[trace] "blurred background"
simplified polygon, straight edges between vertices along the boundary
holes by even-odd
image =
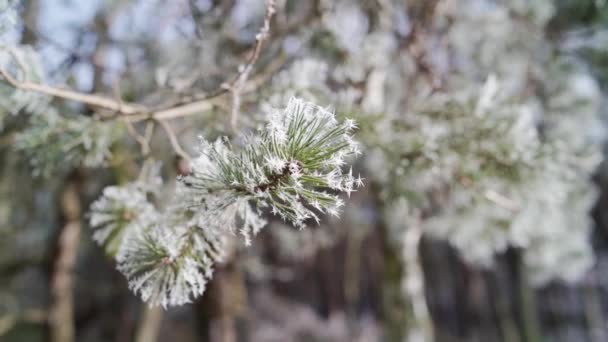
[[[128,283],[104,249],[93,242],[88,209],[107,186],[133,181],[143,164],[141,136],[146,136],[152,158],[162,161],[163,191],[170,198],[176,176],[188,169],[163,130],[143,122],[128,127],[122,121],[71,125],[45,114],[51,108],[65,118],[94,118],[94,107],[21,90],[0,81],[0,341],[464,341],[608,341],[608,170],[603,163],[608,75],[608,4],[602,0],[278,0],[269,32],[240,96],[239,129],[246,131],[261,126],[269,109],[283,106],[294,94],[334,110],[340,116],[356,118],[363,155],[353,164],[366,186],[350,196],[340,217],[324,217],[320,224],[300,230],[268,215],[269,224],[247,248],[239,242],[233,256],[217,267],[205,294],[192,304],[165,309],[148,307],[128,289]],[[196,155],[197,136],[232,136],[229,119],[233,101],[222,85],[234,78],[254,54],[268,4],[262,0],[28,0],[9,2],[1,5],[0,65],[7,70],[19,63],[29,80],[163,109],[207,97],[215,99],[211,108],[168,121],[187,154]]]

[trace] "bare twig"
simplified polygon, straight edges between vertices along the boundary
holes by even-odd
[[[133,115],[128,117],[128,120],[136,122],[148,119],[165,120],[196,114],[205,111],[212,109],[214,105],[213,101],[205,100],[194,102],[164,110],[153,112],[149,114],[145,114],[145,113]]]
[[[123,120],[127,128],[128,133],[139,143],[142,155],[147,156],[150,151],[149,139],[146,139],[146,137],[139,134],[131,121],[127,120]],[[113,87],[114,97],[122,110],[124,103],[122,98],[119,78],[118,77],[113,80]]]
[[[236,87],[231,90],[232,98],[231,116],[230,119],[230,126],[233,132],[237,132],[237,125],[238,117],[240,110],[241,102],[240,91],[240,87]]]
[[[123,103],[117,83],[114,88],[116,94],[114,99],[98,95],[88,94],[27,81],[18,80],[5,70],[0,69],[0,77],[17,89],[36,92],[63,99],[76,101],[98,109],[102,119],[111,119],[117,116],[124,120],[128,131],[140,145],[143,154],[146,155],[150,150],[149,143],[154,125],[150,123],[146,130],[146,137],[139,134],[133,126],[134,122],[147,120],[159,122],[165,131],[176,153],[187,160],[191,159],[186,152],[182,149],[176,136],[166,120],[198,113],[212,109],[214,105],[210,98],[223,94],[229,91],[232,95],[231,117],[230,122],[232,128],[235,132],[241,103],[240,96],[254,65],[259,58],[264,42],[266,41],[270,31],[270,23],[276,11],[276,0],[268,0],[263,24],[256,37],[256,43],[250,56],[245,64],[240,67],[240,71],[232,81],[223,85],[217,93],[207,98],[184,104],[180,104],[167,109],[151,110],[141,104]]]
[[[202,100],[159,111],[151,111],[143,105],[121,103],[117,100],[102,96],[82,93],[71,90],[58,88],[31,82],[24,82],[17,80],[11,76],[4,70],[0,69],[0,76],[12,86],[17,89],[36,92],[59,98],[75,101],[111,112],[103,117],[106,119],[112,118],[117,114],[124,115],[126,120],[133,122],[137,122],[150,119],[165,120],[194,114],[211,109],[214,105],[212,101]]]
[[[169,123],[164,120],[158,120],[158,121],[161,126],[165,131],[174,150],[178,155],[186,160],[191,160],[191,157],[184,151],[179,143],[179,142]]]
[[[166,103],[156,109],[157,110],[169,108],[191,102],[196,101],[213,99],[222,95],[230,92],[231,85],[238,81],[240,74],[244,71],[242,66],[237,74],[231,81],[227,80],[222,83],[222,86],[211,92],[201,92],[181,94],[179,100]],[[304,41],[308,41],[312,37],[311,29],[320,23],[320,19],[315,15],[317,11],[313,10],[307,15],[289,22],[289,24],[281,28],[279,33],[283,38],[294,33],[294,31],[302,30],[302,41],[298,50],[304,46]],[[288,55],[284,54],[280,54],[277,58],[271,60],[264,70],[254,77],[245,82],[241,94],[250,93],[257,89],[270,79],[275,73],[285,65],[288,59]],[[256,41],[256,45],[248,55],[253,56],[259,42]],[[215,104],[219,106],[222,102]],[[228,107],[227,111],[232,110]]]
[[[268,38],[270,31],[270,23],[276,11],[276,0],[267,0],[266,11],[263,24],[256,36],[256,42],[253,51],[246,64],[240,68],[240,72],[234,80],[229,84],[221,86],[223,88],[229,90],[232,95],[232,103],[231,118],[230,122],[232,130],[236,131],[237,122],[240,109],[241,100],[240,98],[241,92],[254,66],[260,55],[264,43]]]
[[[278,71],[286,64],[288,59],[287,55],[283,53],[276,58],[271,61],[264,71],[251,78],[250,80],[246,82],[242,89],[242,93],[249,93],[254,91],[267,82]]]
[[[192,98],[193,103],[177,104],[169,108],[153,110],[141,104],[127,103],[99,95],[89,94],[27,81],[20,81],[9,74],[6,70],[0,69],[0,77],[16,89],[35,92],[67,100],[79,102],[101,110],[104,119],[111,119],[118,115],[126,116],[128,121],[135,122],[149,119],[164,120],[195,114],[213,108],[213,104],[210,99],[228,92],[233,93],[233,101],[231,123],[236,123],[240,102],[239,95],[260,55],[263,45],[269,34],[271,20],[276,10],[276,0],[268,0],[264,24],[256,36],[256,43],[250,56],[245,64],[241,67],[240,71],[232,81],[225,83],[216,92],[201,98]]]
[[[148,121],[145,129],[144,136],[148,145],[151,140],[152,136],[154,132],[155,125],[154,121]]]
[[[127,129],[128,133],[135,139],[140,146],[140,149],[143,156],[147,156],[149,154],[150,150],[149,140],[144,136],[138,133],[134,126],[132,122],[128,120],[123,120]]]
[[[509,198],[493,190],[488,190],[484,192],[484,197],[490,201],[503,208],[514,213],[518,212],[520,210],[520,206],[516,202]]]
[[[20,81],[12,77],[9,73],[2,69],[0,69],[0,75],[4,80],[17,89],[36,92],[56,97],[75,101],[95,107],[126,115],[134,114],[144,112],[146,111],[145,107],[135,104],[121,104],[114,100],[103,96],[87,94],[65,89],[58,88],[41,84],[25,81]]]

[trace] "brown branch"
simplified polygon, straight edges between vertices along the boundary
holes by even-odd
[[[139,143],[141,152],[143,156],[147,156],[150,151],[150,139],[138,133],[132,122],[128,120],[124,120],[128,133]],[[114,97],[120,106],[120,108],[123,108],[124,102],[122,99],[122,95],[119,78],[118,77],[113,80],[113,89]],[[152,124],[153,126],[154,123],[150,121],[148,125]],[[148,129],[149,126],[145,127]]]
[[[200,101],[194,102],[160,111],[153,112],[149,114],[140,114],[129,117],[128,119],[132,121],[139,121],[147,119],[166,120],[180,117],[187,116],[209,110],[213,108],[214,104],[211,100],[202,100]]]
[[[237,122],[240,109],[241,100],[240,98],[241,92],[252,70],[254,65],[259,58],[264,42],[266,41],[270,33],[270,23],[276,11],[276,0],[267,0],[266,11],[263,24],[256,36],[256,43],[249,59],[246,64],[242,67],[241,71],[237,76],[230,84],[221,87],[228,90],[232,93],[232,107],[230,124],[233,131],[236,131]]]
[[[254,91],[267,82],[286,64],[288,59],[287,55],[283,53],[276,58],[266,67],[264,71],[260,73],[253,77],[243,86],[242,93],[249,93]]]
[[[165,120],[191,115],[212,109],[214,105],[210,99],[230,91],[232,95],[231,117],[230,122],[232,128],[235,132],[241,103],[240,93],[246,88],[248,78],[261,53],[263,45],[270,33],[270,23],[276,11],[276,0],[268,0],[263,24],[256,37],[256,42],[252,52],[245,65],[240,67],[240,71],[231,82],[223,84],[219,91],[207,98],[165,109],[151,110],[143,105],[131,103],[124,103],[121,98],[117,87],[115,87],[115,99],[98,95],[88,94],[27,81],[21,81],[14,77],[8,72],[0,68],[0,77],[16,89],[36,92],[58,98],[79,102],[98,109],[102,119],[112,119],[119,115],[124,120],[128,131],[140,145],[143,153],[149,152],[149,139],[137,133],[132,123],[147,120],[153,120],[159,122],[167,134],[176,153],[187,160],[191,159],[188,155],[180,146],[177,138],[168,124]],[[245,90],[250,91],[251,88]]]
[[[276,0],[268,0],[263,24],[256,36],[256,42],[245,64],[239,67],[239,72],[229,81],[224,82],[217,90],[208,94],[195,94],[181,99],[181,101],[170,105],[171,107],[155,111],[155,118],[160,120],[189,115],[189,110],[194,110],[199,111],[198,107],[203,107],[203,110],[208,110],[210,100],[230,92],[232,96],[231,115],[230,125],[235,130],[241,102],[240,96],[243,91],[248,92],[252,91],[253,86],[247,82],[253,67],[259,58],[264,44],[270,33],[270,24],[273,17],[276,12]],[[282,60],[279,66],[285,64]],[[255,84],[261,83],[258,79]],[[139,115],[138,120],[139,118],[144,115]],[[189,103],[186,101],[194,101]]]
[[[8,83],[12,86],[17,89],[36,92],[63,99],[75,101],[110,112],[101,116],[105,119],[112,119],[118,114],[123,115],[125,119],[133,122],[137,122],[149,119],[164,120],[195,114],[213,108],[213,101],[203,100],[190,103],[159,111],[151,111],[143,105],[122,103],[114,99],[102,96],[87,94],[71,90],[59,88],[31,82],[23,82],[16,79],[11,76],[4,70],[0,68],[0,76]]]
[[[237,81],[242,70],[230,81],[224,81],[220,87],[213,92],[204,92],[180,94],[180,98],[176,101],[169,102],[157,108],[156,110],[169,108],[191,102],[195,101],[208,100],[218,97],[230,91],[230,85]],[[279,70],[285,65],[288,59],[287,55],[283,53],[271,61],[260,74],[248,80],[243,87],[241,94],[249,93],[260,87],[266,82]],[[309,40],[312,36],[309,31],[314,27],[320,23],[320,19],[316,16],[317,12],[314,9],[305,16],[291,22],[283,27],[277,27],[278,31],[277,34],[283,37],[294,34],[297,30],[303,30],[303,34],[305,38],[303,41]],[[250,56],[253,56],[258,42],[256,40],[256,45],[251,51]],[[303,42],[298,50],[304,45]],[[222,103],[216,103],[218,106]],[[226,110],[230,111],[230,108]]]
[[[134,104],[123,104],[116,102],[118,101],[103,96],[87,94],[66,89],[64,89],[26,81],[20,81],[12,77],[9,73],[2,69],[0,69],[0,76],[8,83],[15,88],[21,90],[37,92],[43,94],[68,100],[72,100],[95,107],[126,115],[140,113],[147,110],[143,106]]]
[[[511,212],[516,213],[520,211],[520,206],[513,200],[493,190],[485,190],[484,197],[498,206],[507,210]]]
[[[136,122],[150,119],[165,120],[194,114],[214,108],[211,99],[229,92],[233,94],[231,123],[236,123],[236,119],[240,105],[240,92],[244,88],[255,63],[259,58],[263,45],[269,35],[271,19],[276,11],[276,0],[268,0],[266,14],[264,18],[264,24],[256,36],[256,43],[250,56],[244,66],[241,67],[239,72],[232,81],[223,84],[216,92],[201,98],[192,98],[193,102],[177,104],[169,108],[153,110],[141,104],[125,103],[108,97],[80,92],[27,81],[21,81],[10,75],[7,71],[0,68],[0,77],[16,89],[36,92],[58,98],[79,102],[102,110],[102,118],[111,119],[118,115],[127,116],[129,121]]]
[[[158,120],[158,121],[161,126],[165,131],[174,150],[179,156],[186,160],[191,160],[191,158],[183,149],[179,143],[177,136],[176,136],[168,122],[164,120]]]
[[[133,137],[140,146],[140,148],[141,152],[144,157],[148,155],[150,151],[150,143],[149,139],[145,136],[138,133],[132,122],[128,120],[124,120],[128,133]]]

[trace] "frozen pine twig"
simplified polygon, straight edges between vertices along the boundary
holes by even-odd
[[[335,192],[345,192],[349,194],[362,184],[362,180],[353,176],[351,171],[343,174],[342,167],[346,164],[348,156],[360,154],[357,143],[351,138],[356,125],[351,119],[339,123],[332,113],[323,108],[293,97],[285,109],[271,114],[268,125],[256,135],[248,137],[245,148],[237,154],[225,140],[218,140],[212,143],[202,140],[201,157],[193,161],[193,173],[181,179],[194,207],[206,211],[227,207],[237,198],[244,198],[253,202],[260,208],[270,207],[271,212],[299,227],[303,226],[308,219],[320,220],[317,213],[328,213],[336,217],[343,202]],[[206,203],[204,207],[195,204],[212,195],[214,200]]]
[[[340,192],[351,193],[363,183],[361,178],[343,170],[349,159],[361,153],[352,136],[357,124],[352,120],[338,121],[333,113],[312,103],[292,98],[284,109],[270,113],[267,125],[256,133],[247,137],[243,148],[236,149],[225,139],[209,142],[201,138],[200,155],[192,161],[190,174],[180,177],[178,191],[169,207],[162,213],[146,201],[146,190],[136,183],[106,189],[103,196],[92,207],[91,223],[96,229],[95,237],[99,243],[112,245],[117,257],[119,270],[129,279],[129,287],[151,305],[173,306],[187,303],[203,294],[208,280],[212,277],[214,264],[224,258],[227,238],[235,234],[241,235],[246,245],[267,224],[262,214],[265,209],[300,228],[312,221],[320,222],[320,214],[338,215],[344,203],[339,196]]]
[[[233,130],[236,130],[241,101],[240,96],[243,88],[254,66],[260,55],[263,45],[270,33],[270,23],[276,11],[276,0],[267,0],[266,7],[266,12],[262,26],[256,37],[256,42],[250,57],[245,65],[241,66],[241,70],[233,82],[223,87],[224,88],[229,89],[232,95],[231,126]]]

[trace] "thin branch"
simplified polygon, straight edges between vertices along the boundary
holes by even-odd
[[[140,146],[140,148],[141,152],[144,157],[148,155],[150,151],[150,149],[149,140],[144,136],[138,133],[132,122],[128,120],[123,120],[127,129],[128,133],[135,139]]]
[[[276,13],[276,0],[267,0],[266,11],[263,24],[256,36],[256,43],[252,53],[246,64],[240,68],[241,70],[235,79],[229,84],[222,86],[222,88],[229,90],[232,95],[232,107],[230,124],[233,131],[236,131],[237,122],[240,109],[241,100],[240,98],[241,92],[252,70],[254,65],[259,58],[264,43],[267,39],[270,32],[270,23],[274,14]]]
[[[87,94],[66,89],[63,89],[36,83],[26,81],[22,82],[12,77],[9,73],[2,69],[0,69],[0,76],[13,87],[17,89],[36,92],[56,97],[74,101],[126,115],[130,115],[145,112],[146,110],[144,106],[133,104],[121,104],[115,100],[103,96]]]
[[[509,198],[493,190],[488,190],[484,193],[484,197],[490,201],[503,208],[514,213],[516,213],[520,210],[520,206],[516,202]]]
[[[123,120],[127,128],[128,133],[138,142],[140,146],[141,152],[144,157],[148,155],[150,151],[149,139],[145,137],[138,133],[132,122],[128,120]],[[118,103],[121,109],[124,107],[124,102],[122,99],[122,95],[120,84],[120,80],[117,76],[113,81],[112,90],[113,88],[114,97]]]
[[[137,133],[131,123],[147,120],[153,120],[158,121],[166,132],[176,152],[181,156],[189,159],[187,154],[183,151],[170,127],[165,121],[174,118],[191,115],[212,109],[214,104],[209,99],[230,91],[232,95],[231,120],[231,126],[235,131],[241,102],[240,96],[254,65],[259,58],[263,45],[269,36],[271,20],[276,11],[276,0],[268,0],[263,24],[256,37],[256,43],[250,56],[245,65],[240,67],[240,71],[232,81],[222,86],[219,91],[207,98],[161,110],[153,111],[143,105],[124,103],[119,95],[116,100],[98,95],[88,94],[27,81],[21,81],[10,75],[7,71],[0,69],[0,77],[17,89],[36,92],[63,99],[75,101],[101,109],[102,119],[111,119],[121,114],[125,120],[129,133],[134,136],[144,151],[149,151],[149,140]]]
[[[150,118],[157,120],[166,120],[199,113],[205,111],[212,109],[214,105],[212,101],[206,100],[199,101],[187,104],[164,110],[153,112],[150,114],[138,114],[127,118],[132,121],[139,121]]]
[[[229,92],[232,84],[237,81],[241,72],[243,71],[241,66],[240,72],[230,81],[223,82],[221,87],[212,92],[204,92],[181,94],[178,100],[166,103],[155,109],[153,111],[169,108],[194,101],[207,100],[213,99]],[[300,50],[311,37],[311,29],[319,24],[320,22],[313,9],[308,15],[293,21],[292,21],[278,32],[283,38],[296,33],[293,31],[302,30],[302,41],[298,50]],[[266,82],[280,69],[284,66],[288,59],[288,55],[284,54],[280,54],[277,58],[271,60],[271,61],[260,74],[255,77],[248,80],[242,90],[241,94],[252,92],[261,86]],[[256,44],[250,52],[250,56],[254,55],[258,43],[256,40]],[[221,103],[216,103],[214,104],[221,105]],[[230,111],[229,107],[226,111]]]
[[[241,102],[240,91],[240,87],[236,87],[231,90],[232,98],[232,105],[231,110],[230,125],[231,129],[233,132],[237,132],[237,123],[240,110]]]
[[[152,138],[154,132],[155,126],[156,126],[154,121],[151,120],[147,122],[144,133],[144,138],[148,147],[150,146],[150,142]]]
[[[191,158],[183,149],[179,143],[177,136],[176,136],[168,122],[164,120],[158,120],[158,121],[161,126],[165,131],[174,150],[178,155],[186,160],[191,160]]]
[[[36,92],[67,100],[71,100],[102,109],[111,112],[103,116],[104,120],[114,118],[116,114],[120,114],[124,115],[126,120],[133,122],[137,122],[150,119],[161,120],[165,120],[194,114],[209,110],[214,106],[213,102],[208,100],[203,100],[190,103],[159,111],[150,111],[147,107],[137,104],[126,104],[107,97],[96,95],[92,95],[65,89],[58,88],[31,82],[23,82],[16,79],[11,76],[4,70],[0,68],[0,76],[13,87],[17,89]]]
[[[242,93],[249,93],[254,91],[270,80],[282,67],[284,67],[288,60],[287,54],[283,53],[276,58],[271,61],[264,71],[251,78],[242,88]]]
[[[233,110],[231,122],[235,122],[240,104],[239,94],[260,55],[263,44],[269,35],[271,19],[276,11],[276,0],[268,0],[264,24],[256,36],[256,43],[250,56],[245,65],[241,67],[239,72],[233,80],[223,85],[217,92],[199,99],[193,98],[194,102],[179,104],[169,108],[158,110],[151,110],[145,106],[139,104],[125,103],[104,96],[89,94],[27,81],[17,80],[6,71],[0,68],[0,77],[16,89],[36,92],[55,97],[78,102],[110,112],[104,115],[103,119],[110,119],[118,115],[128,116],[128,121],[135,122],[151,119],[160,121],[194,114],[213,108],[213,103],[209,100],[230,91],[233,95]]]

